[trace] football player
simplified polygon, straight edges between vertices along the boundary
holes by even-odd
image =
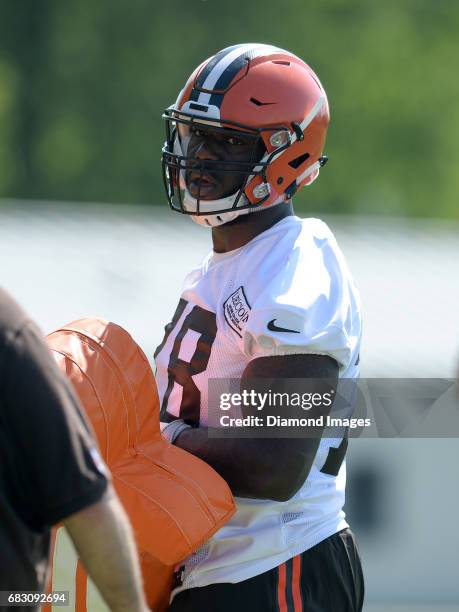
[[[216,437],[211,434],[208,379],[239,379],[242,387],[254,379],[270,379],[270,389],[285,390],[284,379],[301,378],[332,380],[357,377],[361,328],[359,298],[340,249],[327,225],[316,218],[300,219],[293,214],[292,198],[299,189],[314,182],[326,160],[323,151],[329,119],[328,99],[318,76],[307,64],[290,52],[265,44],[241,44],[226,48],[203,62],[191,75],[175,103],[165,111],[166,137],[162,158],[165,188],[170,207],[211,230],[213,249],[200,266],[187,275],[176,310],[155,353],[163,435],[171,442],[206,461],[224,477],[236,497],[236,516],[180,567],[169,607],[174,612],[203,610],[356,612],[363,608],[363,579],[359,556],[342,508],[344,503],[346,438],[312,437],[286,439]]]

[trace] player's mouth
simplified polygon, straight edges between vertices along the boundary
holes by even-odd
[[[221,188],[218,180],[208,174],[199,172],[191,171],[187,178],[187,186],[190,193],[195,199],[219,199],[215,196],[220,192]]]

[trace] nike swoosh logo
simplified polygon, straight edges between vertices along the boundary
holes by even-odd
[[[296,333],[300,333],[300,331],[285,328],[275,325],[275,320],[277,319],[272,319],[274,320],[269,321],[267,325],[268,330],[275,332],[285,332]]]

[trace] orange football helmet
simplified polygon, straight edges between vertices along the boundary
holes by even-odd
[[[215,226],[233,220],[236,216],[288,200],[302,187],[313,182],[327,158],[322,154],[329,121],[329,109],[326,93],[316,74],[305,62],[290,52],[265,44],[239,44],[222,50],[202,63],[191,75],[176,102],[164,112],[163,117],[166,121],[166,140],[162,152],[163,177],[169,204],[173,210],[191,215],[199,224]],[[217,154],[196,156],[190,144],[193,133],[205,133],[208,139],[227,139],[230,143],[239,137],[244,144],[252,142],[251,153],[241,160],[230,155],[219,159]],[[198,177],[197,185],[205,184],[213,176],[228,174],[239,175],[240,183],[235,192],[216,199],[205,198],[206,190],[199,187],[191,190],[188,177],[191,172]]]

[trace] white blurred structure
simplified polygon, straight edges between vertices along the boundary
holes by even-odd
[[[210,247],[210,233],[180,215],[155,207],[69,205],[0,201],[0,284],[12,293],[46,332],[82,316],[100,316],[116,322],[128,329],[150,358],[162,338],[164,325],[170,321],[178,301],[182,279],[191,267],[198,264]],[[367,578],[367,612],[459,610],[459,536],[456,524],[459,504],[459,440],[352,440],[350,442],[348,469],[355,530],[359,538]],[[362,296],[364,315],[364,339],[361,360],[363,377],[457,377],[459,357],[459,225],[445,222],[329,217],[328,222],[346,256]]]
[[[0,283],[11,291],[47,332],[70,319],[88,315],[104,316],[123,325],[141,342],[149,356],[162,338],[164,324],[169,321],[177,303],[182,280],[187,270],[198,264],[210,248],[210,233],[183,216],[155,207],[71,205],[13,202],[8,206],[0,201]],[[427,221],[388,220],[380,218],[329,218],[325,219],[333,230],[346,257],[362,295],[365,327],[361,360],[363,376],[408,377],[451,377],[456,375],[459,358],[459,224]]]

